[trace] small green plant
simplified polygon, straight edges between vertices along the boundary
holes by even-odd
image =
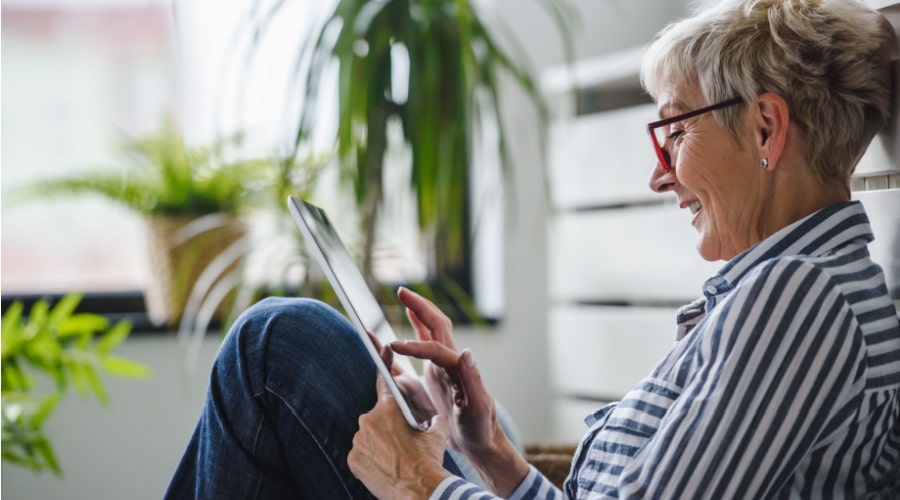
[[[51,471],[59,477],[62,472],[49,439],[44,430],[44,424],[71,387],[82,397],[94,397],[103,405],[108,404],[108,397],[100,377],[101,372],[121,377],[140,378],[149,376],[149,369],[140,363],[113,354],[130,333],[132,324],[124,320],[110,326],[108,319],[95,314],[74,312],[83,296],[73,293],[65,296],[52,307],[46,300],[36,301],[26,318],[22,302],[14,302],[2,316],[2,359],[0,363],[2,374],[2,460],[38,471]]]
[[[243,217],[256,209],[271,207],[275,196],[285,190],[287,161],[270,156],[248,156],[241,133],[221,138],[207,145],[190,145],[172,116],[165,116],[158,131],[138,138],[126,137],[122,140],[123,168],[93,167],[82,171],[39,180],[21,187],[6,197],[6,203],[12,206],[45,198],[95,196],[116,204],[142,217],[149,229],[148,252],[154,272],[145,291],[148,315],[154,323],[171,327],[178,324],[189,296],[193,293],[219,313],[230,312],[231,295],[210,297],[211,287],[233,276],[237,281],[249,250],[237,252],[239,248],[248,247],[250,241]],[[211,280],[203,284],[198,283],[199,274],[208,270]],[[219,258],[223,266],[209,267]]]
[[[145,216],[201,216],[215,213],[240,214],[264,198],[278,175],[277,161],[271,158],[238,159],[228,160],[242,141],[240,136],[222,139],[209,146],[191,146],[186,144],[180,130],[172,118],[166,118],[159,132],[140,138],[125,138],[122,145],[128,164],[128,169],[97,169],[39,181],[15,194],[25,200],[55,196],[84,195],[98,195]]]

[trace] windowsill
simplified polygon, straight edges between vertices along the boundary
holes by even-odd
[[[143,292],[139,290],[106,292],[93,292],[85,293],[75,312],[99,314],[113,323],[127,319],[132,325],[132,334],[166,334],[175,332],[173,328],[151,322],[146,312]],[[501,319],[488,317],[473,318],[463,312],[466,307],[456,302],[448,301],[439,301],[438,306],[451,318],[455,325],[466,326],[495,327]],[[38,300],[45,299],[54,305],[65,293],[51,293],[43,294],[31,293],[29,294],[13,294],[0,296],[0,309],[4,313],[16,301],[22,301],[26,313]],[[399,306],[384,306],[386,315],[393,322],[406,321]],[[207,331],[217,331],[221,329],[221,322],[214,321],[208,326]],[[385,285],[386,294],[390,295],[396,286]],[[301,296],[296,294],[282,292],[283,296]],[[274,296],[280,294],[270,293],[264,296]],[[338,307],[333,300],[325,300]],[[411,288],[416,287],[405,285]]]
[[[97,292],[85,293],[76,310],[79,313],[92,313],[102,315],[114,323],[123,320],[131,321],[133,334],[154,333],[163,333],[169,330],[163,326],[152,323],[146,313],[144,302],[144,294],[140,291],[122,291],[118,292]],[[42,299],[48,300],[53,305],[66,294],[62,293],[52,293],[42,294],[30,293],[26,294],[3,295],[0,299],[0,306],[4,314],[14,302],[19,301],[23,303],[25,312],[30,311],[34,304]]]

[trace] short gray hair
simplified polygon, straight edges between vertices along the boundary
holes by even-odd
[[[877,12],[855,0],[725,0],[691,18],[671,24],[661,31],[645,56],[640,80],[647,93],[656,98],[664,85],[699,84],[700,91],[711,105],[738,96],[751,103],[761,93],[772,92],[784,98],[788,104],[792,121],[799,126],[806,146],[808,160],[820,178],[849,182],[849,178],[873,137],[889,120],[892,92],[891,58],[897,46],[896,37],[888,22]],[[736,136],[739,130],[739,107],[730,107],[714,112],[718,122]]]

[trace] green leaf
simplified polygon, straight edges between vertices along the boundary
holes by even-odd
[[[46,437],[42,437],[35,442],[34,445],[39,455],[43,460],[46,467],[50,470],[58,477],[62,477],[62,472],[54,451],[49,441]]]
[[[24,355],[29,363],[51,370],[56,365],[63,356],[63,347],[55,338],[47,332],[45,332],[34,337],[25,348]]]
[[[101,380],[96,370],[93,366],[85,364],[82,368],[83,375],[89,389],[100,403],[104,405],[108,404],[108,396]]]
[[[146,366],[137,362],[116,356],[108,355],[101,357],[101,365],[105,371],[118,376],[133,378],[145,378],[151,375],[151,370]]]
[[[44,468],[40,462],[28,455],[20,454],[10,450],[6,447],[9,445],[4,445],[2,456],[3,460],[13,464],[37,471],[43,470]]]
[[[77,336],[90,338],[94,333],[108,329],[109,322],[106,318],[100,315],[89,313],[81,313],[76,315],[66,318],[59,323],[59,335],[63,338]]]
[[[48,318],[50,324],[55,325],[61,324],[64,320],[72,315],[82,299],[82,295],[78,293],[70,293],[61,298],[53,307]]]
[[[49,312],[49,306],[47,300],[41,299],[33,305],[30,311],[28,320],[30,324],[42,328],[47,320]]]
[[[33,386],[33,382],[22,370],[19,366],[18,360],[9,360],[4,362],[0,370],[2,373],[2,389],[5,391],[27,391]]]
[[[29,418],[31,425],[35,428],[40,428],[56,408],[61,400],[63,395],[62,391],[57,391],[47,396],[41,400],[35,412]]]
[[[126,321],[121,321],[103,335],[96,345],[96,352],[102,356],[110,353],[118,347],[130,334],[132,326],[130,322]]]
[[[83,397],[90,393],[91,386],[90,388],[91,383],[87,374],[87,365],[80,362],[73,361],[69,361],[66,365],[68,376],[68,380],[75,389],[78,394]]]
[[[0,341],[2,341],[2,355],[5,360],[9,351],[15,349],[22,335],[21,332],[20,322],[24,306],[21,301],[15,301],[7,310],[3,315],[0,325],[2,329],[2,336],[0,336]]]

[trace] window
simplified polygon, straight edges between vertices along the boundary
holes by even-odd
[[[301,0],[285,2],[249,58],[254,17],[263,20],[270,5],[263,2],[220,3],[119,0],[68,2],[48,0],[37,5],[25,0],[3,2],[2,21],[4,105],[2,109],[2,174],[5,199],[18,187],[41,178],[97,167],[121,168],[118,145],[123,133],[136,138],[159,129],[163,112],[174,112],[189,143],[203,144],[235,131],[246,132],[249,146],[259,152],[288,151],[293,139],[285,123],[296,115],[291,71],[305,31],[296,21],[326,14],[332,3]],[[3,207],[0,285],[6,304],[11,297],[83,291],[93,296],[87,308],[134,309],[150,276],[144,221],[139,216],[101,199],[69,197],[37,200],[31,203]],[[379,279],[392,283],[422,281],[425,276],[425,252],[416,229],[413,200],[403,196],[391,196],[386,208],[376,272]],[[284,284],[282,268],[272,265],[273,255],[293,255],[296,228],[272,223],[271,218],[259,217],[252,226],[258,248],[249,261],[247,279],[270,287]],[[496,265],[488,264],[480,274],[493,279],[476,281],[485,298],[494,297],[481,308],[489,315],[498,311]],[[336,224],[352,246],[360,239],[349,231],[358,224],[351,216],[338,217]],[[340,200],[333,174],[326,174],[319,200]],[[497,254],[499,231],[494,241],[481,236],[475,252]],[[332,214],[353,214],[352,203],[341,201],[344,205],[328,206]],[[497,218],[486,218],[478,229],[497,231]],[[407,179],[391,179],[405,193]],[[397,151],[397,161],[404,161],[402,149]],[[496,198],[487,192],[483,199]]]
[[[41,178],[93,167],[116,168],[115,145],[119,134],[141,134],[157,123],[161,110],[171,107],[176,93],[172,79],[174,59],[168,8],[160,5],[133,7],[104,6],[87,8],[54,6],[31,6],[26,2],[3,2],[2,13],[3,104],[2,111],[2,177],[5,198],[9,199],[10,190]],[[144,268],[141,254],[142,228],[134,214],[94,199],[56,199],[2,207],[2,288],[4,295],[28,293],[57,293],[75,289],[90,292],[140,289]]]

